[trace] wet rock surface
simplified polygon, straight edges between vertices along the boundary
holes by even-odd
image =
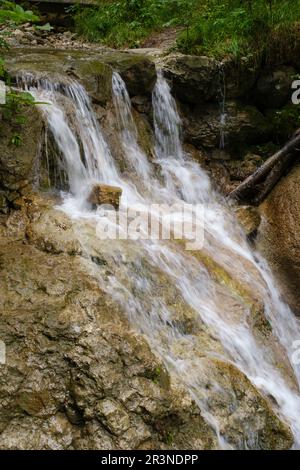
[[[70,449],[151,448],[168,448],[168,433],[174,434],[174,442],[171,447],[193,448],[201,447],[214,447],[215,439],[199,413],[196,406],[183,390],[170,384],[170,380],[160,360],[154,356],[142,336],[132,330],[118,308],[101,290],[96,278],[89,275],[79,256],[53,249],[48,242],[29,235],[31,243],[24,243],[24,229],[30,234],[27,216],[17,213],[13,217],[20,217],[17,229],[10,219],[1,228],[6,233],[0,244],[1,272],[1,302],[0,335],[7,347],[5,366],[1,366],[0,411],[1,449]],[[29,212],[29,217],[35,219],[42,208],[35,205]],[[60,221],[60,234],[69,233],[68,226]],[[48,215],[47,232],[51,232]],[[13,242],[14,249],[7,250]],[[56,232],[58,225],[52,226]]]
[[[257,106],[264,109],[279,108],[285,105],[290,100],[291,94],[291,86],[294,80],[296,80],[297,74],[295,68],[288,66],[284,66],[271,70],[263,71],[258,80],[253,91],[253,95]]]
[[[161,61],[161,66],[165,76],[172,84],[172,89],[176,97],[184,102],[195,103],[210,101],[218,99],[220,84],[220,63],[213,59],[206,57],[191,56],[179,54],[175,54],[169,56]]]
[[[267,140],[269,132],[268,122],[262,114],[254,107],[249,105],[245,106],[235,101],[228,101],[226,104],[226,115],[223,123],[221,123],[220,108],[218,104],[214,105],[196,106],[191,113],[185,112],[186,120],[185,126],[186,140],[198,147],[209,149],[218,149],[222,136],[225,142],[225,148],[232,150],[238,149],[243,146],[258,144]]]
[[[76,226],[64,213],[52,207],[54,201],[32,195],[25,198],[21,209],[2,219],[0,226],[0,312],[0,336],[6,345],[6,364],[0,367],[0,415],[1,449],[211,449],[217,446],[215,435],[203,418],[199,409],[187,392],[183,390],[176,376],[167,372],[161,361],[151,350],[145,338],[129,325],[123,312],[101,288],[93,266],[99,268],[103,276],[109,275],[110,257],[115,260],[114,245],[95,243],[93,232],[87,233],[90,254],[94,249],[96,254],[89,259],[78,240],[77,229],[82,232],[83,226]],[[170,306],[174,304],[174,321],[183,322],[182,326],[198,337],[198,345],[194,352],[202,365],[199,386],[211,391],[209,401],[210,411],[218,415],[222,433],[231,445],[240,448],[289,448],[293,442],[289,429],[274,413],[267,402],[242,373],[228,364],[209,359],[206,355],[212,350],[221,351],[220,346],[205,328],[193,325],[193,312],[188,312],[180,299],[166,279],[157,280],[160,291],[165,291],[166,299]],[[181,349],[182,359],[190,353],[183,343],[174,342],[174,348]],[[129,259],[136,254],[126,244]],[[236,315],[240,311],[235,301]],[[259,438],[252,439],[253,434]]]
[[[142,54],[101,49],[96,51],[72,50],[54,50],[51,48],[44,49],[34,48],[16,48],[5,53],[6,65],[8,72],[14,77],[21,75],[23,73],[28,73],[41,78],[48,77],[59,83],[69,78],[73,78],[79,80],[84,86],[93,100],[100,105],[104,105],[111,100],[111,78],[113,69],[119,71],[128,88],[130,95],[150,94],[154,85],[156,76],[155,67],[154,62]]]
[[[270,263],[273,269],[285,298],[293,310],[298,316],[300,315],[299,300],[300,270],[300,236],[299,232],[300,222],[299,195],[300,181],[300,167],[298,163],[292,171],[279,182],[268,197],[260,207],[262,218],[262,223],[259,231],[258,242],[259,246]]]

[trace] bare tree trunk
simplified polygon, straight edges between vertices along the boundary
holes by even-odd
[[[261,202],[267,195],[279,180],[286,170],[291,162],[299,155],[298,153],[300,149],[300,133],[298,130],[289,142],[280,150],[272,156],[251,175],[247,178],[235,189],[228,195],[228,198],[243,201],[248,201],[250,200],[257,204]]]

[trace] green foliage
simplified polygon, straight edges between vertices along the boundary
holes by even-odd
[[[22,144],[22,137],[18,134],[16,133],[15,132],[11,138],[11,141],[10,141],[12,145],[19,146]]]
[[[121,0],[101,2],[100,6],[91,9],[83,8],[76,8],[75,19],[76,27],[80,34],[92,41],[103,41],[112,46],[119,47],[126,45],[132,47],[140,45],[140,41],[148,35],[151,31],[178,24],[184,23],[186,14],[186,6],[196,4],[196,0]]]
[[[217,57],[223,57],[227,55],[238,57],[258,52],[262,53],[268,48],[269,44],[272,40],[272,34],[279,26],[288,25],[300,20],[300,0],[229,0],[221,2],[211,0],[204,9],[191,20],[191,32],[188,40],[182,32],[178,42],[178,46],[179,50],[187,50],[192,53],[198,53],[211,54]]]
[[[4,60],[0,54],[0,77],[1,80],[6,79],[6,75],[5,64]],[[0,33],[0,52],[1,53],[2,50],[4,50],[8,49],[9,46],[8,45],[4,38],[3,38]]]
[[[24,114],[24,109],[38,104],[45,104],[40,102],[35,101],[34,97],[28,92],[17,92],[11,89],[6,95],[6,103],[1,105],[0,104],[0,108],[2,113],[2,119],[8,121],[12,127],[16,129],[16,132],[13,133],[11,140],[11,144],[18,146],[22,144],[22,140],[17,130],[21,130],[22,125],[26,123],[26,117]]]
[[[295,22],[300,20],[300,0],[133,0],[99,1],[99,6],[92,8],[73,8],[74,15],[77,31],[87,39],[93,41],[100,41],[114,47],[138,47],[143,39],[155,31],[159,31],[172,26],[185,26],[178,38],[177,49],[185,53],[206,54],[223,57],[229,55],[237,57],[250,54],[254,51],[263,51],[267,48],[273,32],[280,26],[288,26]]]
[[[22,113],[24,107],[33,106],[35,103],[34,97],[28,92],[17,92],[10,90],[6,96],[6,103],[1,106],[2,114],[4,119],[14,124],[20,125],[24,123],[24,117]]]
[[[24,10],[22,6],[11,1],[4,0],[0,0],[0,24],[7,23],[16,25],[21,24],[27,22],[34,22],[39,21],[39,17],[29,10]]]
[[[35,26],[36,29],[41,31],[45,31],[49,32],[53,30],[54,28],[48,23],[45,24],[41,26]]]
[[[3,79],[4,78],[6,73],[5,69],[5,65],[4,60],[0,55],[0,79]]]

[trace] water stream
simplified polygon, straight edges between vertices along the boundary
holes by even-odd
[[[286,355],[299,384],[300,369],[292,363],[293,341],[300,338],[299,322],[281,298],[266,262],[248,244],[230,209],[219,194],[213,190],[208,175],[184,152],[181,142],[181,122],[167,82],[159,72],[152,99],[155,139],[155,161],[151,164],[138,143],[138,134],[125,84],[119,74],[114,72],[112,86],[118,133],[124,156],[131,170],[126,176],[122,175],[94,115],[90,101],[83,87],[74,81],[65,84],[63,90],[49,81],[38,81],[31,87],[30,77],[23,77],[19,84],[31,91],[38,101],[52,103],[39,105],[62,155],[64,168],[68,176],[70,192],[64,193],[61,208],[73,219],[78,238],[87,256],[88,264],[98,278],[101,286],[125,311],[133,327],[145,334],[154,351],[161,357],[168,369],[192,395],[205,418],[216,434],[219,448],[254,448],[258,437],[249,429],[243,429],[243,439],[234,445],[227,440],[219,415],[214,414],[207,383],[221,396],[224,392],[220,383],[207,375],[207,364],[199,347],[199,338],[211,340],[206,349],[206,357],[221,360],[239,368],[266,397],[272,397],[273,408],[292,428],[296,448],[300,443],[300,398],[298,386],[277,367],[278,354]],[[161,222],[173,216],[181,222],[182,216],[181,208],[183,203],[204,206],[204,244],[202,252],[229,273],[234,275],[264,303],[264,314],[271,324],[273,341],[265,345],[255,334],[250,324],[251,310],[244,302],[240,308],[233,304],[232,299],[199,258],[175,241],[143,238],[135,241],[117,240],[105,242],[108,248],[105,260],[110,268],[110,274],[105,274],[90,260],[92,252],[103,253],[104,242],[90,237],[109,219],[110,214],[93,212],[86,201],[89,190],[95,182],[119,186],[123,189],[121,210],[139,208],[141,213]],[[186,319],[189,314],[199,334],[188,328]],[[143,234],[147,232],[147,222],[139,228]],[[166,204],[162,212],[158,213],[157,204]],[[203,213],[199,210],[199,223],[203,224]]]

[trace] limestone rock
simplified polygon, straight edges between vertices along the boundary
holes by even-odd
[[[0,427],[1,449],[212,449],[218,446],[215,434],[203,418],[199,409],[176,376],[169,374],[160,360],[151,350],[144,336],[133,330],[121,308],[102,290],[90,264],[96,265],[103,277],[110,275],[111,265],[121,253],[131,264],[140,253],[135,244],[99,240],[95,235],[93,225],[89,231],[87,225],[75,227],[61,211],[52,208],[50,201],[34,196],[26,198],[24,206],[0,223],[0,337],[7,346],[7,363],[0,368]],[[240,448],[290,448],[291,436],[288,427],[279,420],[261,395],[243,374],[228,364],[208,359],[213,350],[219,356],[224,354],[218,341],[199,320],[199,315],[191,309],[187,311],[185,303],[167,277],[157,270],[149,271],[149,280],[164,297],[172,316],[172,322],[195,337],[193,355],[201,365],[199,372],[199,386],[206,397],[210,411],[218,418],[222,433],[231,445]],[[234,293],[230,301],[233,280],[227,283],[217,267],[221,279],[218,289],[223,289],[225,302],[230,302],[237,315],[243,314],[243,292]],[[91,260],[84,258],[79,246],[76,249],[77,229],[86,242],[87,251],[96,253]],[[181,348],[182,358],[192,353],[186,345],[174,341],[174,348]],[[143,260],[141,270],[147,266],[147,260]],[[252,442],[253,432],[259,439]]]
[[[261,64],[259,60],[248,57],[242,57],[239,62],[231,58],[222,60],[222,70],[224,81],[226,99],[241,99],[249,95],[261,71]]]
[[[27,244],[23,244],[22,231],[15,231],[12,219],[0,233],[0,338],[7,344],[6,364],[0,367],[0,417],[1,449],[132,449],[145,447],[154,449],[167,448],[214,448],[217,444],[213,433],[203,419],[199,410],[189,395],[170,381],[162,363],[151,351],[144,338],[132,330],[116,304],[101,290],[97,279],[89,276],[84,259],[69,250],[67,241],[63,253],[61,249],[64,232],[70,232],[65,220],[52,212],[46,215],[46,205],[29,209],[28,214],[18,211],[19,218],[25,222],[25,231],[31,234]],[[42,242],[43,236],[49,240],[51,229],[59,244],[51,243],[53,251],[47,242]],[[168,439],[169,435],[175,436],[170,445]]]
[[[94,186],[88,198],[88,200],[91,204],[96,206],[101,205],[110,205],[117,209],[119,208],[121,193],[122,195],[122,189],[118,187],[101,184]]]
[[[216,359],[203,359],[203,372],[202,379],[205,384],[206,389],[209,390],[208,406],[209,410],[213,410],[215,416],[219,416],[220,428],[220,432],[227,435],[227,442],[237,448],[252,448],[264,450],[275,448],[279,450],[289,448],[293,439],[290,431],[272,411],[267,401],[257,394],[255,387],[250,383],[246,376],[233,365]],[[216,387],[216,379],[219,385]],[[227,406],[230,401],[230,407]],[[254,438],[254,435],[259,438]]]
[[[300,208],[299,204],[300,192],[300,166],[297,164],[287,176],[283,177],[260,207],[262,218],[262,223],[260,227],[257,241],[264,254],[272,266],[285,298],[295,313],[300,316],[300,301],[299,296],[300,274]]]
[[[234,160],[234,159],[224,162],[224,166],[225,166],[230,175],[231,180],[242,182],[243,181],[252,174],[259,166],[263,164],[264,159],[260,155],[256,155],[251,153],[247,153],[242,159]]]

